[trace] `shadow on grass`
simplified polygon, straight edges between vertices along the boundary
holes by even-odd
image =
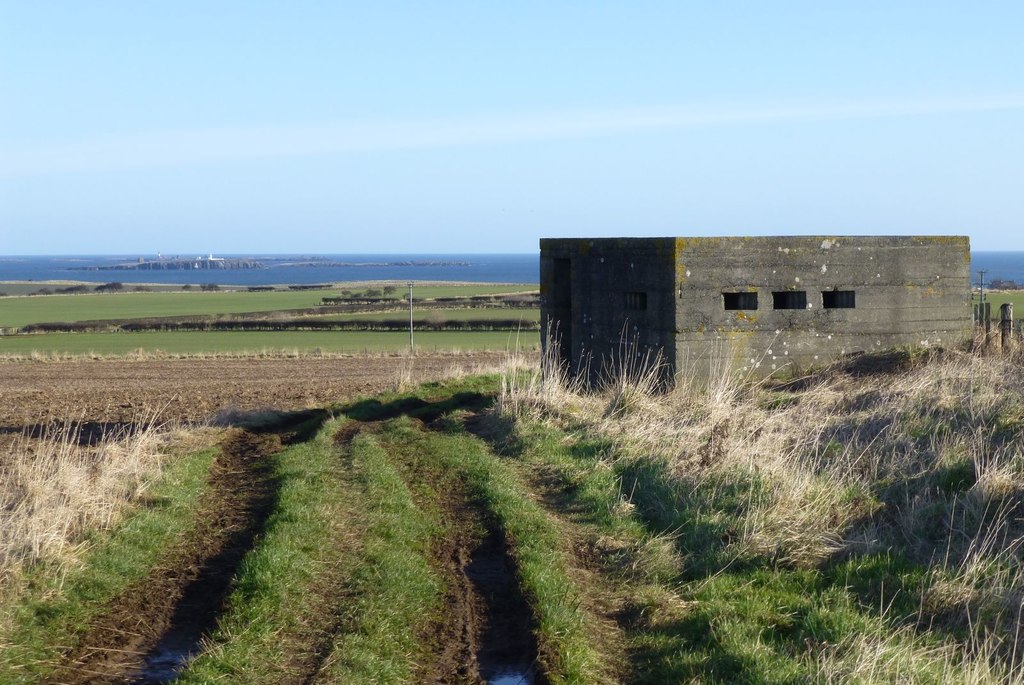
[[[381,421],[406,416],[429,423],[460,409],[475,412],[481,411],[491,405],[494,400],[492,395],[476,392],[460,392],[439,400],[429,401],[413,396],[405,396],[391,401],[383,402],[375,398],[362,400],[342,407],[338,410],[353,419],[362,422]]]
[[[324,424],[334,416],[328,409],[309,409],[294,411],[267,411],[222,413],[214,419],[214,424],[227,427],[237,427],[256,434],[276,434],[280,436],[282,444],[289,445],[305,442],[313,438]]]
[[[929,614],[922,609],[922,594],[929,574],[943,566],[942,554],[936,554],[933,562],[919,563],[895,551],[842,552],[811,568],[795,567],[772,555],[739,554],[732,543],[739,541],[746,509],[765,495],[765,485],[749,474],[735,474],[722,481],[707,480],[699,488],[682,482],[654,459],[618,463],[624,489],[633,488],[633,501],[645,527],[652,533],[671,533],[684,560],[682,580],[695,604],[682,617],[642,628],[633,633],[636,647],[631,655],[636,682],[700,680],[704,682],[797,682],[813,676],[814,651],[869,631],[912,625],[937,639],[970,640],[970,625],[963,617]],[[891,485],[887,498],[935,487],[949,497],[961,493],[973,483],[974,472],[964,464],[954,464],[923,482],[919,475]],[[939,549],[945,539],[943,502],[938,502],[934,516],[922,517],[930,528],[912,531]],[[852,526],[870,524],[865,518]]]

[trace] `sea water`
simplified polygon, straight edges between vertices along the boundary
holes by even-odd
[[[280,255],[218,254],[214,257],[258,260],[266,264],[263,269],[169,270],[88,270],[139,261],[140,256],[155,261],[156,255],[50,256],[0,256],[0,281],[66,281],[183,284],[253,285],[325,283],[343,281],[395,280],[402,281],[447,281],[525,283],[539,283],[539,258],[537,254],[430,254],[416,255],[376,254],[348,255]],[[347,266],[290,265],[314,260],[343,263]],[[182,259],[190,259],[198,256],[181,254]]]
[[[128,283],[143,283],[244,285],[307,284],[346,281],[386,280],[539,283],[539,259],[537,254],[434,254],[412,255],[380,254],[348,255],[313,255],[313,258],[354,264],[350,266],[287,266],[288,262],[311,260],[311,255],[267,255],[231,254],[217,257],[263,259],[268,266],[263,269],[156,271],[113,270],[91,271],[82,268],[107,266],[137,261],[140,255],[76,256],[0,256],[0,281],[32,281],[69,280],[99,283],[117,281]],[[979,251],[972,253],[971,282],[977,284],[980,278],[979,271],[984,270],[986,284],[996,278],[1024,283],[1024,252]]]

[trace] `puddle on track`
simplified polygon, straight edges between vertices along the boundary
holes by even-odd
[[[147,664],[139,677],[132,681],[134,685],[145,685],[169,683],[175,680],[181,670],[198,652],[198,640],[195,635],[177,634],[170,634],[163,637],[153,651],[147,658]]]
[[[487,685],[534,685],[533,668],[530,664],[522,664],[513,668],[499,672],[486,678]]]
[[[218,553],[206,559],[198,574],[188,583],[175,607],[168,627],[147,655],[142,670],[132,681],[135,685],[153,685],[172,682],[193,657],[202,651],[202,639],[212,631],[230,591],[231,583],[248,551],[252,549],[270,514],[276,488],[269,479],[269,467],[264,458],[281,447],[278,439],[243,431],[221,449],[234,455],[234,459],[249,463],[242,476],[228,474],[228,480],[238,489],[228,498],[229,510],[221,513],[218,521],[206,522],[229,533]]]
[[[502,534],[492,532],[487,535],[473,552],[471,560],[464,569],[465,574],[482,601],[485,614],[477,652],[479,676],[490,685],[534,685],[539,682],[535,675],[536,644],[533,635],[533,617],[519,586],[516,572]]]

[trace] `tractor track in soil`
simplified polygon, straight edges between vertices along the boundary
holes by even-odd
[[[281,435],[232,429],[221,444],[220,451],[208,476],[208,490],[203,496],[195,517],[196,525],[187,536],[171,547],[146,577],[115,597],[64,657],[60,668],[44,683],[75,685],[110,683],[166,683],[197,649],[201,639],[211,632],[230,592],[232,580],[242,560],[264,528],[276,495],[269,457],[282,448]]]
[[[445,589],[440,619],[427,626],[421,638],[431,657],[417,672],[417,682],[468,685],[502,682],[546,685],[544,674],[536,672],[537,647],[535,618],[519,584],[517,568],[503,532],[485,523],[489,517],[472,498],[461,479],[430,468],[412,466],[406,458],[390,452],[409,483],[420,506],[438,509],[444,533],[439,535],[432,550],[431,564],[442,578]],[[396,404],[372,406],[372,417],[345,425],[334,436],[335,445],[346,447],[362,432],[377,433],[385,420],[411,413],[424,431],[433,429],[432,421],[447,411],[480,402],[480,395],[468,394],[438,408],[417,398]],[[332,631],[320,641],[316,662],[304,684],[318,683],[338,631],[344,627],[342,607],[338,607],[338,617]]]
[[[434,545],[432,564],[445,581],[443,620],[429,627],[423,641],[432,647],[434,658],[421,673],[422,682],[473,685],[496,682],[518,682],[530,685],[543,685],[548,681],[535,668],[538,652],[535,617],[520,587],[517,567],[504,533],[489,521],[489,515],[476,504],[461,479],[418,468],[409,478],[428,485],[437,495],[435,504],[440,506],[444,532]],[[439,411],[432,411],[430,406],[420,406],[417,412],[423,429],[432,430]],[[470,405],[479,398],[468,394],[454,405]]]

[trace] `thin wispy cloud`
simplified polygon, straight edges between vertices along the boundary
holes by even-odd
[[[894,118],[941,114],[1024,110],[1024,94],[996,97],[962,99],[894,100],[820,104],[701,105],[552,111],[466,118],[364,122],[353,121],[319,125],[265,126],[143,132],[48,144],[26,144],[10,140],[0,141],[0,178],[9,179],[47,174],[96,172],[376,151],[391,151],[573,139],[678,130],[701,127],[840,120]]]

